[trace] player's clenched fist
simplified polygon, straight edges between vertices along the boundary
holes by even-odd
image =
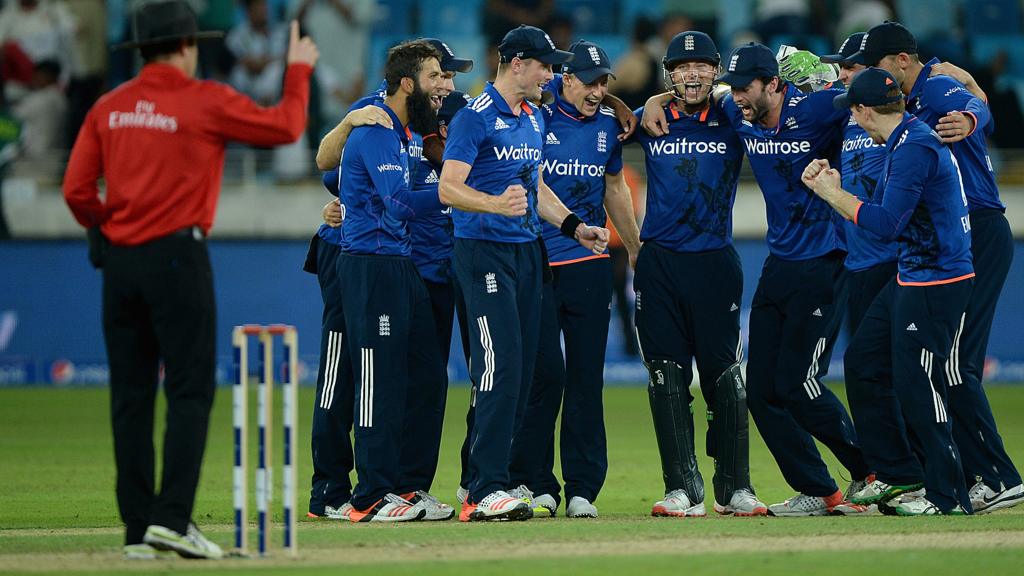
[[[527,192],[522,185],[514,184],[507,187],[503,194],[497,197],[497,206],[496,212],[503,215],[513,217],[525,216],[528,207]]]
[[[831,168],[827,160],[821,159],[815,159],[805,169],[801,177],[803,183],[820,196],[824,193],[839,187],[840,176],[837,170]]]
[[[576,237],[580,244],[589,249],[595,254],[602,254],[606,250],[609,239],[609,231],[605,228],[593,226],[585,226],[581,224],[577,229]]]

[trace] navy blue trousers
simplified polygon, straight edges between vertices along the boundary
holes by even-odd
[[[478,502],[489,494],[510,487],[509,467],[513,434],[524,409],[534,371],[540,324],[542,266],[539,242],[506,243],[456,238],[454,252],[454,264],[458,280],[465,296],[471,349],[471,378],[477,385],[469,455],[469,489],[471,502]]]
[[[740,316],[743,281],[740,258],[732,246],[712,251],[696,253],[677,253],[647,241],[638,256],[634,286],[636,294],[635,321],[641,354],[644,360],[671,360],[682,367],[687,383],[692,379],[692,366],[695,359],[700,379],[701,391],[710,410],[714,406],[716,382],[721,375],[741,358]],[[706,443],[709,456],[713,457],[715,425],[713,419],[709,424]],[[684,486],[665,485],[666,493]],[[722,496],[728,501],[732,494]]]
[[[972,228],[971,248],[976,275],[974,287],[961,329],[954,341],[954,347],[946,368],[949,385],[949,407],[952,413],[954,437],[962,452],[964,472],[969,481],[979,476],[991,489],[998,490],[1000,486],[1011,487],[1021,484],[1021,476],[1007,454],[982,385],[982,381],[988,341],[997,303],[1011,264],[1014,249],[1012,233],[1003,212],[993,209],[973,210],[970,215]]]
[[[756,425],[789,485],[800,493],[821,497],[833,494],[838,489],[814,443],[815,438],[829,448],[856,479],[864,479],[870,472],[859,447],[853,424],[843,404],[820,380],[827,372],[831,353],[841,320],[845,297],[845,274],[840,253],[834,252],[811,260],[788,261],[771,256],[766,259],[754,297],[750,316],[749,357],[747,368],[747,403]]]
[[[603,485],[607,471],[607,446],[604,422],[603,397],[603,372],[609,325],[612,290],[611,262],[607,257],[552,267],[553,281],[543,287],[540,336],[536,364],[525,415],[514,438],[510,468],[511,486],[525,484],[536,494],[551,494],[558,502],[562,488],[553,472],[554,460],[554,430],[561,406],[560,453],[566,501],[577,495],[594,503]],[[565,343],[564,357],[561,341],[563,336]]]
[[[889,283],[871,306],[845,355],[847,385],[857,397],[861,388],[888,388],[885,394],[873,393],[874,404],[865,404],[856,410],[861,444],[873,463],[879,463],[876,473],[879,479],[890,484],[904,484],[921,480],[910,444],[915,444],[923,456],[925,486],[928,499],[946,513],[960,503],[967,511],[971,510],[958,449],[953,439],[946,394],[946,375],[943,369],[970,296],[973,280],[968,279],[954,283],[924,286],[901,286],[895,281]],[[899,429],[889,420],[890,414],[901,409],[906,423],[906,430]]]
[[[404,493],[428,487],[436,464],[436,440],[431,434],[409,426],[409,421],[432,430],[433,423],[443,416],[443,402],[438,416],[438,397],[444,397],[443,367],[436,343],[436,331],[428,293],[411,260],[406,257],[352,255],[343,253],[338,258],[337,270],[341,280],[341,296],[349,354],[352,359],[354,398],[355,462],[359,480],[352,494],[352,506],[362,511],[388,493]]]
[[[337,272],[337,260],[341,253],[340,248],[316,238],[317,275],[323,301],[323,309],[317,387],[313,411],[311,441],[313,473],[308,512],[323,516],[325,506],[339,507],[350,500],[352,487],[350,474],[354,466],[350,434],[352,426],[353,402],[353,379],[351,362],[344,336],[345,322],[341,301],[341,278]]]
[[[874,300],[889,281],[895,278],[897,271],[897,265],[895,261],[875,265],[866,269],[854,271],[847,270],[846,281],[848,297],[847,301],[846,314],[848,321],[849,336],[852,338]]]

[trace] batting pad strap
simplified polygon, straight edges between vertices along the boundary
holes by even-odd
[[[563,221],[560,226],[560,230],[562,234],[570,238],[575,239],[576,237],[576,231],[579,225],[585,223],[574,213],[570,213]]]

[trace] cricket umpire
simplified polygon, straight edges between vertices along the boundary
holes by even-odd
[[[205,241],[215,216],[226,142],[234,140],[269,147],[295,141],[305,128],[310,76],[319,53],[310,38],[299,38],[298,23],[292,23],[282,101],[275,107],[263,108],[224,84],[195,80],[199,40],[213,35],[200,32],[188,3],[178,0],[145,5],[135,16],[133,41],[125,47],[139,47],[145,64],[138,76],[103,97],[89,112],[72,151],[64,182],[64,196],[77,221],[90,230],[90,257],[103,271],[103,324],[111,375],[111,404],[119,510],[126,527],[124,553],[131,558],[154,557],[156,550],[171,550],[189,558],[219,558],[222,550],[202,535],[192,521],[193,504],[202,461],[215,385],[215,307],[211,268]],[[160,491],[156,492],[153,437],[155,404],[161,362],[164,368],[167,417]],[[98,180],[106,179],[106,199],[100,200]]]
[[[544,117],[528,100],[540,101],[542,86],[553,78],[552,65],[568,62],[573,53],[557,50],[548,35],[538,28],[522,25],[507,34],[499,47],[500,62],[496,80],[456,115],[449,130],[439,188],[441,201],[452,206],[455,229],[454,268],[465,297],[470,326],[472,378],[478,385],[471,442],[469,495],[460,515],[461,521],[503,519],[525,520],[533,516],[528,504],[509,495],[509,463],[513,432],[532,379],[538,340],[543,259],[538,214],[596,253],[605,251],[608,231],[587,224],[568,210],[544,183],[541,174],[544,134]]]
[[[842,215],[858,226],[899,242],[898,273],[871,305],[845,355],[847,384],[852,395],[862,387],[885,387],[894,390],[876,410],[885,419],[900,406],[909,430],[873,425],[863,412],[858,420],[861,444],[878,468],[876,480],[887,483],[904,482],[902,476],[916,465],[907,432],[923,453],[925,495],[903,498],[895,508],[899,515],[962,514],[971,510],[957,447],[954,443],[946,398],[946,375],[941,368],[948,358],[972,289],[974,274],[970,249],[971,226],[962,175],[952,152],[929,126],[906,111],[898,80],[885,70],[870,67],[858,75],[847,92],[833,99],[836,109],[851,110],[852,116],[876,143],[886,144],[886,157],[874,197],[882,202],[865,202],[841,188],[840,175],[824,158],[812,161],[801,174],[804,183]]]

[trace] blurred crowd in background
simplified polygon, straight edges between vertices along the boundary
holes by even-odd
[[[376,87],[387,48],[402,40],[419,36],[437,37],[448,43],[460,56],[474,58],[477,67],[468,77],[455,80],[458,88],[476,94],[494,73],[497,43],[508,30],[522,23],[543,27],[563,50],[575,39],[586,38],[603,46],[617,64],[611,91],[636,108],[663,87],[661,61],[667,41],[680,30],[697,29],[711,34],[725,57],[734,46],[753,40],[775,47],[786,44],[830,54],[846,36],[888,19],[898,19],[916,34],[923,58],[937,56],[968,69],[988,94],[997,126],[991,140],[995,148],[1024,150],[1024,36],[1022,32],[1022,0],[378,0],[190,0],[203,30],[223,30],[225,38],[200,45],[200,76],[225,82],[267,105],[279,99],[287,40],[287,21],[295,18],[319,46],[321,55],[313,80],[309,127],[304,139],[295,145],[274,151],[269,161],[276,181],[302,179],[311,176],[311,149],[343,115],[350,103]],[[113,49],[131,36],[131,13],[149,0],[4,0],[0,16],[0,173],[60,180],[65,157],[90,106],[106,91],[131,78],[141,65],[136,51]]]

